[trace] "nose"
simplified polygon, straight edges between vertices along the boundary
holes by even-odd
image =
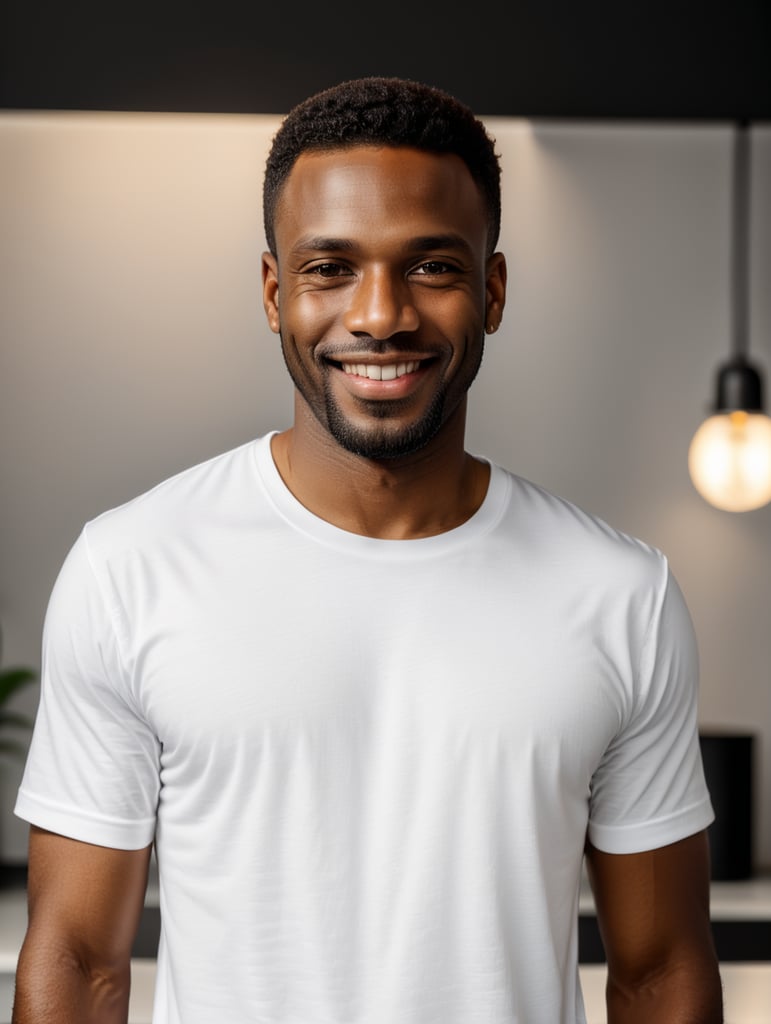
[[[351,334],[362,334],[383,341],[396,333],[416,330],[419,324],[419,316],[412,299],[407,281],[384,268],[378,268],[363,273],[351,293],[351,301],[344,317],[344,325]]]

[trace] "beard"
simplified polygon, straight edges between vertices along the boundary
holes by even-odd
[[[442,385],[435,393],[429,405],[415,422],[398,422],[403,410],[409,407],[409,399],[401,400],[362,402],[361,408],[369,422],[364,426],[358,425],[344,414],[335,398],[329,380],[325,378],[321,392],[293,363],[289,357],[284,334],[280,332],[281,348],[285,364],[295,386],[319,423],[343,449],[357,456],[374,461],[392,460],[409,456],[421,450],[438,434],[447,418],[467,392],[480,369],[484,347],[484,335],[475,361],[466,367],[457,401],[448,410],[448,386]]]
[[[385,420],[398,415],[400,402],[371,402],[365,408],[373,423],[366,428],[359,427],[345,417],[331,395],[329,387],[325,389],[326,426],[335,441],[346,450],[360,457],[377,461],[395,459],[411,455],[426,446],[438,432],[444,421],[444,410],[446,402],[446,390],[442,390],[435,395],[431,404],[421,418],[412,424],[403,425],[390,429]]]

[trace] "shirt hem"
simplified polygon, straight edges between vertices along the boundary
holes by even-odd
[[[644,852],[671,844],[703,830],[713,822],[715,817],[709,797],[705,797],[702,801],[672,815],[635,825],[604,825],[590,822],[588,828],[588,837],[592,845],[603,852],[614,854],[623,854]]]
[[[144,848],[152,843],[155,832],[155,819],[132,821],[98,818],[86,815],[79,809],[55,807],[48,802],[19,790],[13,814],[32,825],[76,840],[100,846],[124,850],[135,850]]]

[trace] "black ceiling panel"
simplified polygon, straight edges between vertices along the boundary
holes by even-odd
[[[451,4],[399,3],[376,6],[345,3],[243,4],[123,4],[82,0],[55,3],[32,0],[5,0],[0,12],[0,106],[7,109],[58,109],[283,113],[308,94],[342,79],[368,74],[400,74],[447,88],[484,115],[596,119],[770,120],[771,108],[771,0],[726,0],[722,4],[608,2],[470,3],[457,10]]]

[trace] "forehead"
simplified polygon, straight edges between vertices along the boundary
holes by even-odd
[[[484,247],[486,236],[486,217],[482,195],[463,160],[454,154],[434,154],[406,147],[359,146],[340,150],[302,153],[290,172],[277,207],[275,225],[279,251],[283,243],[291,246],[295,238],[306,235],[353,238],[376,229],[379,237],[392,233],[462,233],[474,248],[478,244]]]

